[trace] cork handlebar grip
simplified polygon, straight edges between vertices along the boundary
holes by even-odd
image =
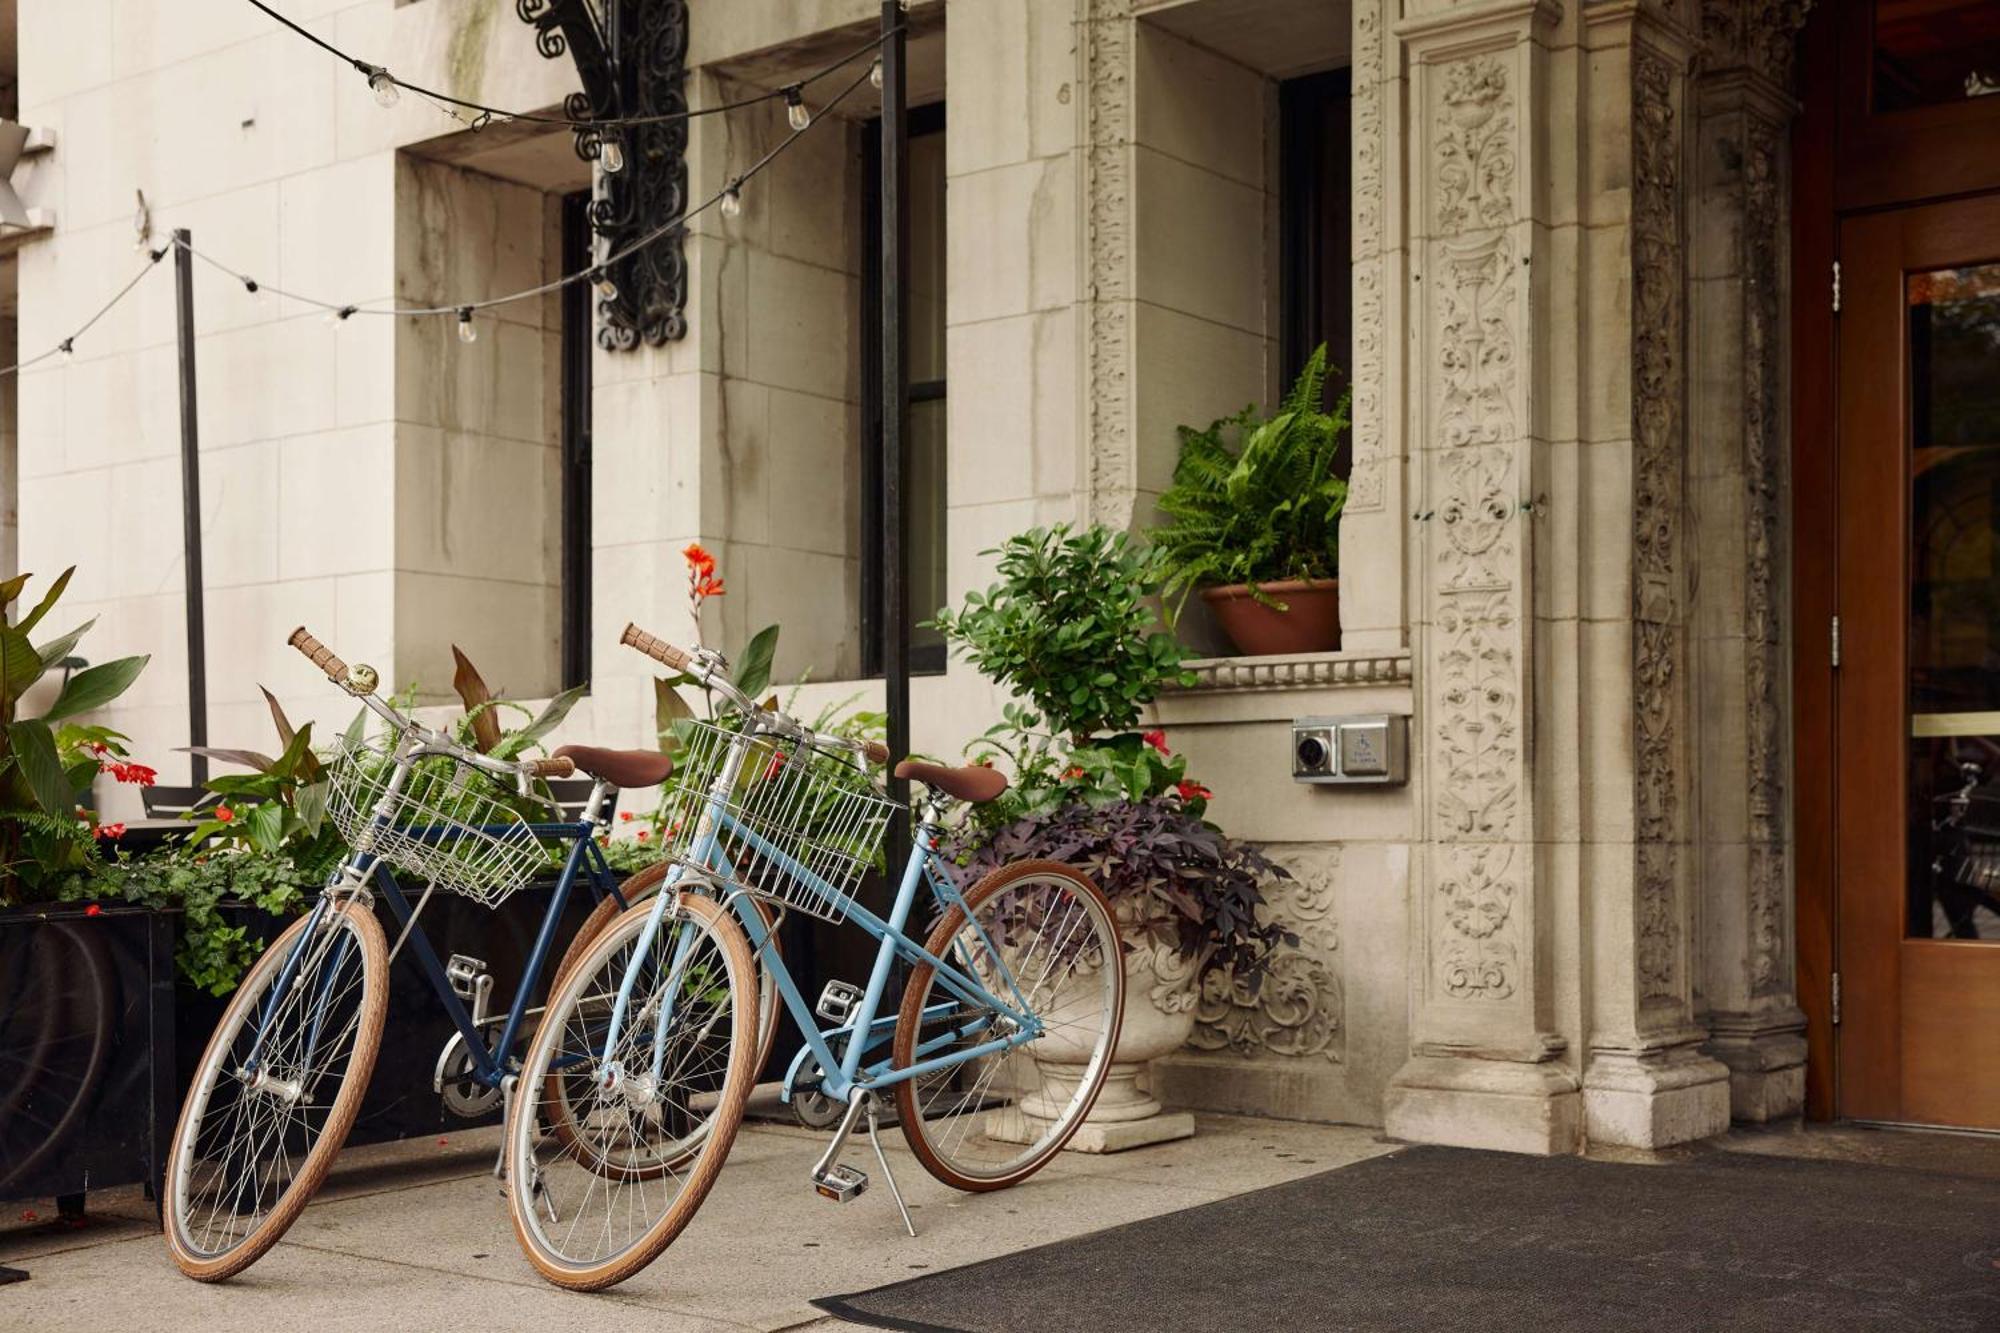
[[[561,756],[521,761],[522,770],[527,776],[537,778],[568,778],[576,772],[573,759]]]
[[[348,666],[302,626],[293,631],[286,642],[305,656],[329,678],[337,683],[344,682],[348,675]]]
[[[890,758],[890,752],[886,746],[878,742],[868,741],[862,747],[861,752],[866,759],[879,766],[887,766]]]
[[[635,624],[628,624],[620,638],[621,644],[630,646],[664,664],[677,670],[685,670],[693,659],[691,654],[638,628]]]

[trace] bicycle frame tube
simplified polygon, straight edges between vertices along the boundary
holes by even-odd
[[[1013,1009],[974,979],[909,938],[904,930],[919,884],[929,878],[942,903],[947,897],[962,902],[954,889],[941,890],[930,829],[920,825],[887,921],[798,866],[784,866],[782,854],[735,825],[724,816],[724,825],[830,900],[844,904],[847,917],[881,941],[861,1004],[847,1023],[824,1033],[778,951],[772,948],[761,915],[743,894],[733,902],[733,909],[773,977],[776,987],[822,1072],[821,1091],[836,1101],[845,1101],[856,1086],[884,1087],[1019,1045],[1039,1034],[1041,1024],[1030,1011]],[[957,998],[985,1012],[959,1030],[925,1042],[920,1053],[976,1033],[1001,1015],[1016,1022],[1016,1031],[983,1044],[893,1070],[885,1060],[862,1069],[862,1058],[888,1034],[893,1035],[894,1019],[878,1019],[892,966],[898,956],[912,963],[930,963],[940,984]],[[835,1056],[829,1037],[847,1037],[840,1055]]]
[[[490,1048],[457,993],[421,926],[409,929],[408,940],[421,970],[466,1044],[475,1079],[487,1086],[497,1086],[507,1072],[502,1063],[518,1037],[536,986],[560,928],[562,914],[580,871],[586,873],[598,898],[608,895],[623,900],[589,834],[594,825],[582,823],[571,825],[537,825],[532,828],[539,834],[565,833],[572,838],[571,846],[542,920],[497,1043]],[[386,865],[378,861],[372,867],[373,876],[400,928],[409,927],[413,910]],[[491,1053],[492,1049],[503,1053],[498,1061]]]

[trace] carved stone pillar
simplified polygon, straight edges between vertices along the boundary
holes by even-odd
[[[1084,278],[1081,305],[1085,360],[1086,519],[1121,528],[1133,523],[1137,494],[1133,353],[1134,253],[1132,243],[1134,104],[1133,56],[1136,39],[1132,0],[1076,0],[1079,79],[1082,90],[1079,133],[1082,142]]]
[[[1702,13],[1703,64],[1694,88],[1690,320],[1694,541],[1702,574],[1693,600],[1703,938],[1700,984],[1710,1035],[1707,1050],[1730,1068],[1732,1114],[1757,1123],[1796,1114],[1802,1109],[1806,1050],[1794,986],[1787,785],[1787,559],[1786,294],[1789,224],[1788,129],[1794,106],[1788,92],[1793,38],[1804,13],[1804,0],[1707,0]]]
[[[1630,708],[1604,735],[1630,744],[1593,750],[1586,774],[1588,1009],[1584,1098],[1589,1141],[1652,1147],[1713,1135],[1728,1124],[1727,1070],[1698,1049],[1706,1034],[1694,1022],[1695,863],[1691,820],[1694,721],[1689,690],[1690,564],[1688,493],[1686,172],[1690,43],[1671,0],[1593,5],[1582,14],[1587,146],[1581,180],[1585,338],[1604,356],[1600,379],[1580,401],[1579,433],[1592,460],[1581,497],[1602,520],[1592,534],[1624,547],[1587,553],[1592,567],[1584,603],[1586,677],[1595,679],[1591,709]]]
[[[1404,224],[1403,156],[1405,144],[1402,110],[1406,86],[1393,29],[1400,0],[1352,0],[1351,143],[1353,365],[1350,369],[1353,460],[1348,498],[1340,520],[1342,562],[1341,611],[1344,647],[1350,651],[1400,649],[1407,646],[1405,414],[1401,411],[1406,385],[1402,345],[1394,333],[1403,327],[1409,255]]]
[[[1553,856],[1535,774],[1537,603],[1535,497],[1544,491],[1550,403],[1538,389],[1560,321],[1551,319],[1550,131],[1556,116],[1550,44],[1557,8],[1530,3],[1424,7],[1397,27],[1408,74],[1408,211],[1409,433],[1419,736],[1415,739],[1426,848],[1412,903],[1414,1051],[1386,1094],[1385,1127],[1398,1138],[1560,1153],[1580,1148],[1582,1124],[1577,1085],[1556,1027],[1557,982],[1550,895]]]

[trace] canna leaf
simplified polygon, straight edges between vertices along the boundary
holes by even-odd
[[[42,720],[51,721],[92,711],[119,697],[137,678],[149,661],[148,655],[125,658],[88,668],[73,675],[55,701],[43,715]]]
[[[18,624],[18,629],[25,634],[34,628],[62,595],[75,571],[75,566],[70,566],[59,575],[40,601]],[[13,600],[10,595],[6,600]]]
[[[452,649],[455,665],[453,687],[462,700],[467,718],[471,723],[473,745],[481,754],[490,753],[501,740],[501,726],[491,706],[495,697],[470,660],[455,644]]]

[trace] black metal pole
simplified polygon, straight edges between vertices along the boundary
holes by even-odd
[[[203,746],[207,744],[204,604],[192,272],[191,234],[188,229],[177,229],[173,234],[175,244],[183,503],[184,552],[190,746]],[[191,782],[198,787],[208,776],[208,761],[200,754],[190,755]]]
[[[909,660],[908,511],[906,502],[908,393],[905,336],[908,278],[906,37],[900,0],[884,0],[881,10],[883,83],[881,124],[881,276],[880,345],[881,363],[882,593],[883,659],[888,748],[897,760],[909,753]],[[893,876],[907,859],[909,830],[901,820],[891,832],[888,865]],[[908,783],[892,779],[891,791],[900,801],[908,798]]]

